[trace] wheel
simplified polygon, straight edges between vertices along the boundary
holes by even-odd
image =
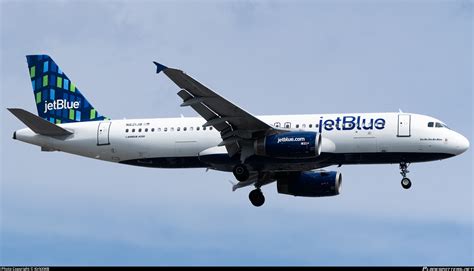
[[[249,177],[249,172],[246,166],[242,164],[239,164],[234,167],[233,172],[234,175],[237,180],[243,182],[241,181],[246,181]]]
[[[249,198],[251,202],[254,206],[259,207],[263,205],[265,201],[265,198],[263,194],[260,189],[255,189],[249,193]]]
[[[409,178],[403,178],[401,182],[401,184],[404,189],[408,189],[410,188],[412,184]]]

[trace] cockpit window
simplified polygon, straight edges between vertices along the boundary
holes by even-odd
[[[438,122],[428,122],[428,127],[433,128],[431,127],[441,128],[445,128],[450,129],[446,124]]]

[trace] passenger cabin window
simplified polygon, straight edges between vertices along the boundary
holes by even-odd
[[[128,133],[129,131],[129,129],[126,129],[125,132]]]
[[[312,128],[312,124],[309,124],[309,128]]]
[[[145,128],[145,132],[148,132],[148,128]]]
[[[299,128],[299,124],[295,124],[297,125],[294,127]]]
[[[291,123],[289,122],[285,122],[284,126],[286,127],[284,128],[291,128]]]
[[[280,122],[276,122],[275,121],[274,126],[278,128],[279,127],[281,126]]]
[[[168,128],[166,128],[168,127],[164,128],[164,132],[167,132]]]
[[[141,132],[142,131],[141,127],[139,130],[138,128],[138,132]]]
[[[161,130],[161,128],[157,128],[157,131],[160,132]]]
[[[177,131],[180,131],[180,127],[177,127]]]
[[[152,127],[151,132],[154,132],[155,130],[155,128],[153,128]]]
[[[183,127],[183,131],[186,131],[187,129],[187,127]]]
[[[209,127],[209,130],[212,130],[213,128],[214,127]]]
[[[428,127],[433,127],[434,123],[433,122],[429,122],[428,125]]]
[[[196,126],[196,130],[199,131],[200,129],[199,125],[197,128]]]
[[[306,124],[302,124],[302,128],[306,128]]]
[[[135,129],[132,129],[132,133],[136,132],[135,131]]]

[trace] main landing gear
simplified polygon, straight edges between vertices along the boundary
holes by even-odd
[[[408,165],[406,162],[401,162],[400,165],[400,173],[403,177],[401,181],[401,184],[404,189],[408,189],[410,188],[412,184],[410,179],[406,177],[407,173],[409,173],[408,168],[409,163]]]
[[[248,180],[249,176],[250,176],[249,171],[246,165],[242,164],[239,164],[235,166],[233,170],[233,173],[236,179],[241,182]]]
[[[254,206],[259,207],[263,205],[265,201],[265,198],[260,188],[256,188],[256,189],[251,191],[249,194],[249,198],[251,202]]]
[[[249,193],[249,199],[254,206],[259,207],[263,205],[265,201],[265,198],[262,192],[260,187],[265,184],[266,184],[265,180],[265,176],[258,172],[258,176],[249,180],[250,174],[248,167],[244,164],[237,164],[233,169],[233,173],[236,179],[240,182],[237,186],[242,187],[252,185],[254,185],[256,188]]]

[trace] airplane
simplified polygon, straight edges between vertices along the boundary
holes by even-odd
[[[100,114],[52,59],[47,55],[26,55],[38,115],[19,108],[7,109],[28,127],[13,132],[13,139],[40,146],[42,152],[59,151],[105,161],[144,167],[161,168],[203,168],[231,172],[238,181],[232,185],[232,191],[249,186],[256,187],[248,195],[253,206],[263,206],[265,199],[260,187],[276,181],[277,193],[306,197],[322,197],[339,195],[341,189],[342,173],[337,171],[326,171],[324,167],[360,164],[398,164],[402,176],[401,185],[407,190],[413,185],[408,176],[408,166],[412,163],[440,160],[459,155],[469,149],[469,141],[462,135],[449,128],[444,122],[426,115],[400,112],[382,113],[356,113],[254,116],[197,81],[182,71],[154,62],[157,74],[163,73],[179,87],[178,96],[183,100],[181,107],[191,106],[201,117],[129,119],[120,120],[110,119]]]

